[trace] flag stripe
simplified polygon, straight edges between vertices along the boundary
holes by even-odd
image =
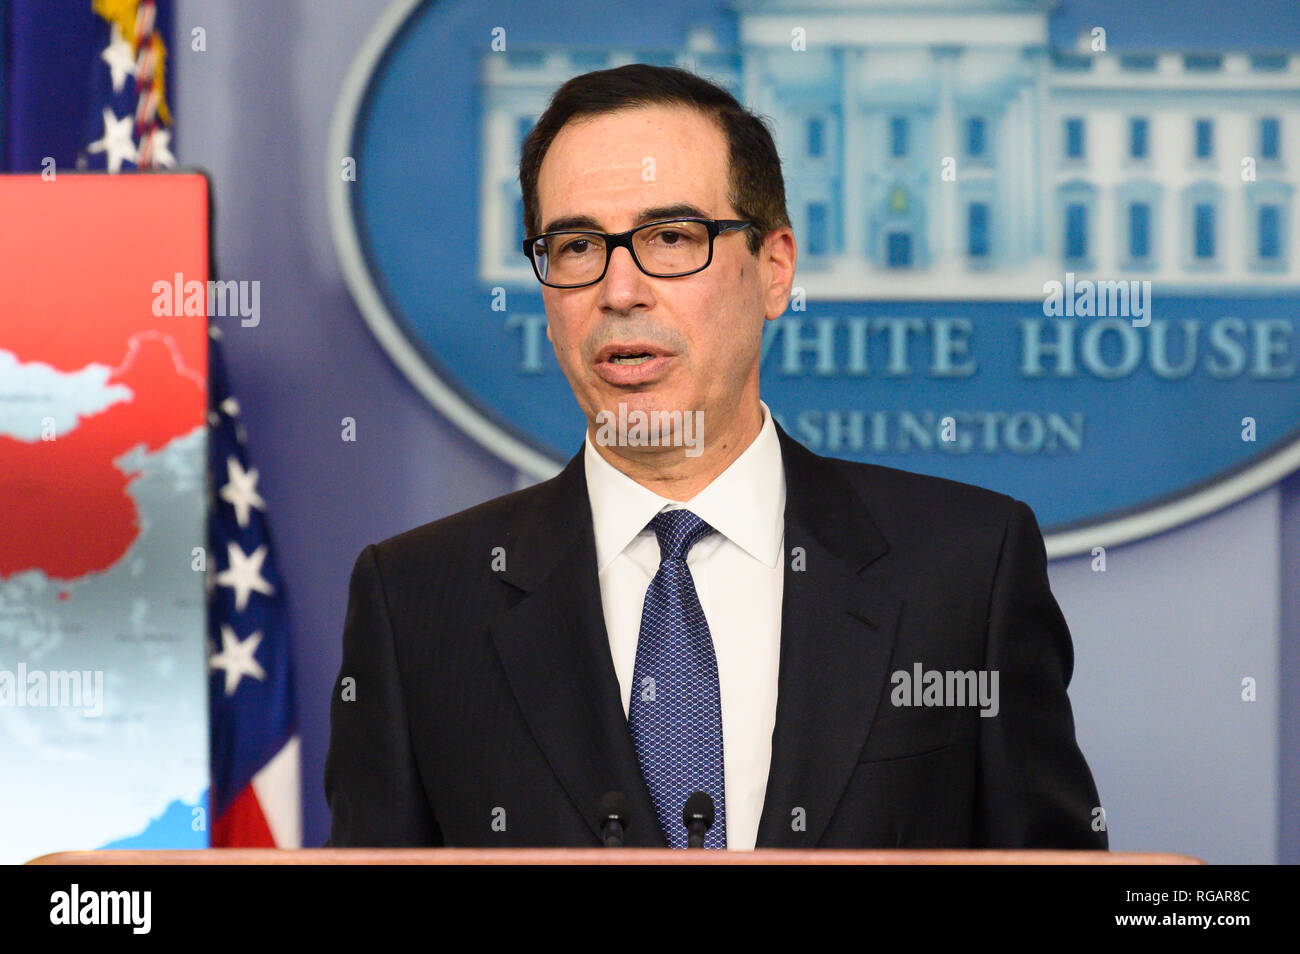
[[[218,818],[213,827],[210,841],[211,847],[278,847],[267,823],[253,787],[249,785],[237,796],[223,815]]]
[[[294,736],[254,777],[252,785],[267,825],[273,835],[276,846],[282,848],[302,848],[301,790],[300,785],[300,745],[298,737]]]

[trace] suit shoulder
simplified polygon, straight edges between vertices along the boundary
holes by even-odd
[[[493,498],[471,507],[396,534],[375,544],[381,565],[422,565],[426,567],[443,562],[448,558],[461,558],[467,553],[488,553],[492,547],[506,545],[508,531],[517,516],[541,505],[554,479]]]
[[[1004,526],[1018,501],[1009,495],[973,484],[877,464],[828,458],[855,489],[873,515],[878,511],[893,512],[921,522],[937,519],[945,521],[950,526],[974,523]]]

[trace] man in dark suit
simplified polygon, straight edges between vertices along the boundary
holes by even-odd
[[[602,842],[601,796],[621,792],[628,845],[685,846],[684,801],[702,791],[714,808],[704,847],[1108,847],[1097,791],[1076,740],[1067,692],[1073,661],[1069,630],[1050,591],[1042,535],[1026,504],[972,485],[815,455],[789,437],[758,398],[761,327],[787,307],[796,257],[777,151],[765,126],[724,91],[688,73],[639,64],[575,77],[558,91],[525,143],[521,166],[529,256],[544,287],[549,340],[589,424],[585,444],[556,478],[364,548],[353,570],[324,785],[333,816],[329,845],[595,846]]]

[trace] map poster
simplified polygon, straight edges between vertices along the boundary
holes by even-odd
[[[208,735],[205,586],[206,444],[209,245],[208,183],[201,174],[84,175],[0,175],[0,862],[13,863],[62,849],[198,847],[207,845]]]

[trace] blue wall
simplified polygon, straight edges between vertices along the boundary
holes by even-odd
[[[349,572],[357,553],[366,544],[513,489],[516,475],[432,410],[384,355],[352,303],[337,265],[325,209],[326,145],[330,118],[344,74],[386,0],[283,0],[254,6],[229,0],[179,0],[175,51],[182,162],[209,170],[214,185],[217,263],[223,278],[262,280],[262,322],[252,329],[227,319],[224,338],[233,389],[242,403],[252,463],[259,469],[293,616],[304,765],[305,844],[321,844],[329,829],[320,776],[328,740],[328,702],[338,663]],[[1095,773],[1117,849],[1183,850],[1214,861],[1300,861],[1300,775],[1294,755],[1300,742],[1300,478],[1183,528],[1110,552],[1106,574],[1093,574],[1086,559],[1063,560],[1050,567],[1053,585],[1075,637],[1077,664],[1072,692],[1081,743]],[[207,31],[207,52],[187,49],[187,31],[197,25]],[[1240,703],[1240,679],[1258,679],[1259,702]],[[357,442],[340,440],[343,417],[357,419]]]

